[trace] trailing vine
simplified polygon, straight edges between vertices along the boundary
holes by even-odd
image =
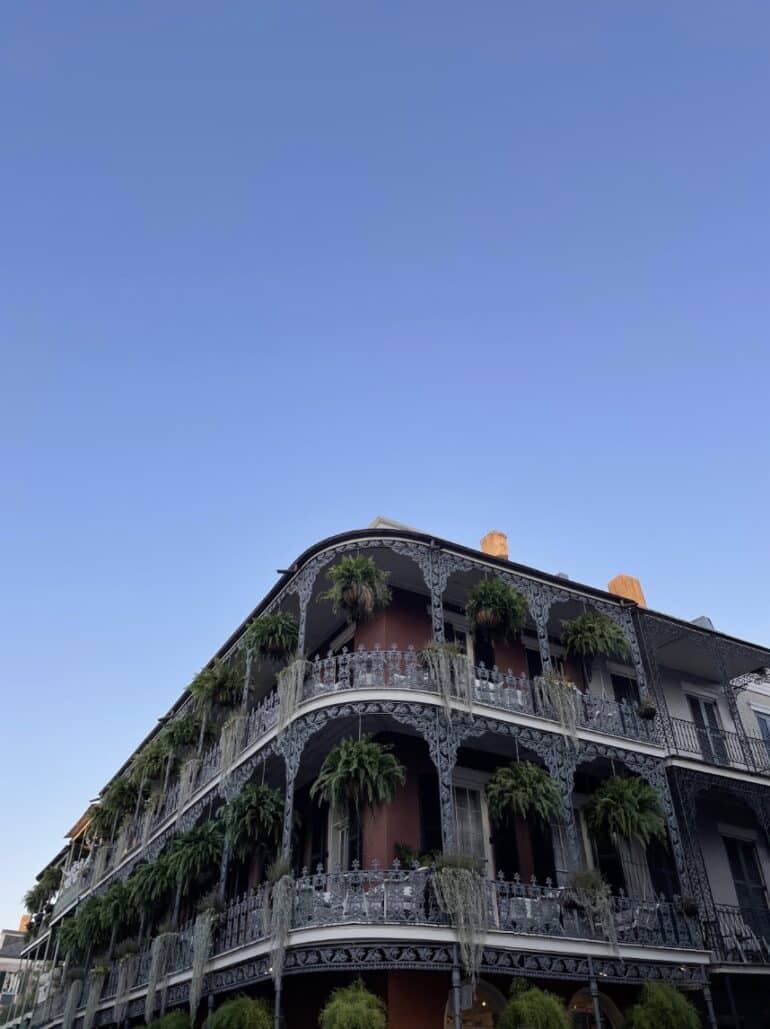
[[[542,710],[551,711],[565,732],[567,739],[577,746],[577,732],[579,709],[581,701],[581,694],[574,683],[554,671],[535,678],[533,686],[536,701]]]
[[[214,909],[210,908],[197,916],[193,931],[193,951],[191,977],[189,992],[189,1007],[190,1019],[194,1022],[201,996],[204,969],[210,955],[213,939],[213,931],[218,919],[217,913]]]
[[[263,890],[263,928],[270,941],[271,971],[274,984],[278,987],[281,981],[285,960],[285,954],[293,918],[295,894],[295,884],[286,861],[276,861],[271,867],[268,873],[268,880]]]
[[[283,669],[278,675],[278,693],[279,699],[278,730],[283,730],[291,720],[303,698],[304,684],[306,673],[309,666],[307,661],[302,658],[297,658]]]
[[[445,855],[437,864],[433,872],[433,887],[439,908],[448,914],[457,933],[461,959],[465,971],[475,985],[477,981],[482,958],[483,940],[488,924],[485,882],[477,869],[475,860],[464,855]]]
[[[160,934],[153,939],[151,949],[150,964],[145,1002],[145,1022],[149,1024],[154,1013],[157,989],[158,984],[165,974],[169,954],[177,938],[177,934],[173,931]]]
[[[454,644],[440,643],[431,643],[424,648],[423,655],[431,679],[441,695],[447,717],[451,717],[451,700],[459,700],[466,705],[469,713],[473,713],[473,693],[475,682],[474,670],[469,657]]]

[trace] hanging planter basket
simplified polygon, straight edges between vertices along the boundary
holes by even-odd
[[[654,703],[648,698],[643,698],[639,703],[636,710],[639,718],[646,721],[651,721],[655,719],[657,715],[657,709]]]
[[[466,608],[472,632],[478,632],[490,639],[514,643],[518,638],[527,618],[527,606],[524,597],[500,578],[486,578],[474,586],[469,592]]]

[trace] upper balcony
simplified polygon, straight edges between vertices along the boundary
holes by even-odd
[[[759,738],[741,734],[679,718],[671,718],[675,753],[682,756],[694,758],[711,765],[738,770],[770,775],[770,742]]]

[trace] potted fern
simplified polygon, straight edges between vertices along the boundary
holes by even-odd
[[[277,612],[264,614],[254,620],[247,630],[245,640],[247,648],[256,651],[261,657],[276,661],[286,660],[295,653],[298,645],[298,624],[296,619],[290,612],[278,611]]]
[[[515,642],[526,622],[528,609],[525,598],[501,579],[497,578],[486,578],[477,584],[469,591],[466,609],[472,633],[480,632],[492,640],[499,640],[511,643]]]
[[[594,794],[588,806],[588,825],[595,831],[606,830],[611,836],[619,836],[628,841],[636,840],[645,848],[653,838],[666,840],[666,830],[664,809],[658,792],[639,775],[615,776],[603,782]]]
[[[563,808],[561,795],[555,782],[543,768],[531,761],[519,761],[498,769],[486,787],[489,815],[496,824],[504,823],[513,815],[525,819],[532,813],[544,824],[548,824],[561,816]]]
[[[377,568],[372,558],[364,555],[347,555],[329,569],[327,577],[331,584],[330,589],[319,596],[319,601],[331,602],[335,613],[344,614],[349,622],[360,622],[371,618],[375,611],[389,605],[391,600],[391,592],[387,584],[389,574]]]
[[[387,1013],[385,1003],[366,988],[362,980],[359,978],[347,986],[338,988],[333,991],[320,1013],[319,1022],[321,1029],[387,1029]]]
[[[514,979],[511,988],[509,1001],[496,1022],[498,1029],[571,1029],[571,1019],[562,1001],[554,994],[532,985],[522,979]]]
[[[577,656],[582,659],[585,667],[587,682],[591,677],[593,660],[597,657],[624,659],[629,653],[629,644],[620,627],[607,615],[597,611],[590,611],[563,623],[561,636],[562,642],[569,654]]]

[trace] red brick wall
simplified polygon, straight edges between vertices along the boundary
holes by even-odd
[[[394,845],[400,841],[418,851],[421,844],[421,832],[418,787],[418,775],[425,772],[435,772],[435,767],[428,756],[426,746],[411,738],[402,736],[397,739],[394,752],[406,769],[406,780],[403,786],[398,787],[393,802],[381,808],[366,813],[363,820],[362,843],[362,856],[364,867],[368,868],[375,859],[385,868],[394,861]]]
[[[428,610],[430,602],[428,598],[394,588],[392,602],[389,607],[376,613],[372,619],[357,626],[355,636],[356,649],[361,646],[368,650],[373,649],[378,645],[382,649],[389,649],[395,644],[396,648],[405,650],[411,645],[420,650],[432,637],[432,625]]]
[[[388,1020],[388,1029],[441,1029],[444,1024],[444,1015],[451,984],[448,976],[430,972],[406,971],[394,971],[389,973],[387,988]]]

